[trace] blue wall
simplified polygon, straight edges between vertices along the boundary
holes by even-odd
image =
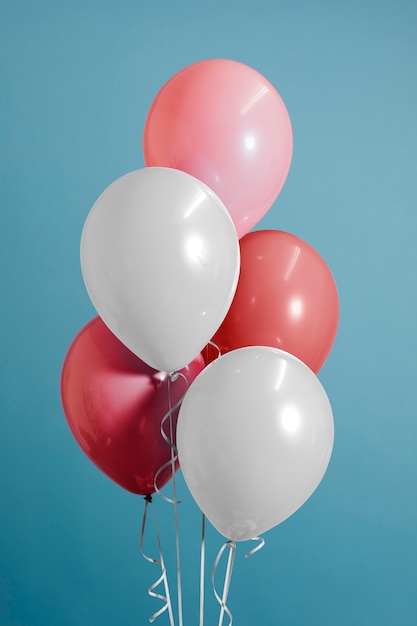
[[[148,598],[146,588],[158,577],[158,569],[143,560],[137,547],[144,501],[117,487],[88,462],[70,435],[60,406],[59,379],[63,358],[73,337],[95,313],[84,289],[79,263],[79,239],[86,215],[99,193],[121,174],[143,166],[141,139],[146,113],[160,86],[179,69],[203,58],[228,57],[255,67],[275,85],[287,104],[294,128],[294,157],[288,180],[276,203],[258,227],[287,230],[310,242],[328,262],[338,286],[341,305],[340,327],[333,351],[319,375],[333,405],[336,433],[334,453],[327,473],[317,492],[294,516],[265,535],[266,547],[247,561],[239,550],[229,600],[236,626],[264,624],[335,626],[411,626],[417,624],[417,370],[416,361],[417,279],[417,4],[411,0],[333,2],[213,0],[209,3],[90,0],[56,1],[3,0],[0,10],[1,84],[1,209],[0,446],[0,623],[5,626],[143,625],[160,604]],[[180,479],[183,588],[185,626],[198,624],[199,514]],[[173,563],[174,544],[171,509],[165,502],[155,502],[168,563]],[[223,539],[209,529],[207,540],[208,573]],[[217,623],[218,608],[207,583],[206,624]],[[155,623],[169,624],[166,613]]]

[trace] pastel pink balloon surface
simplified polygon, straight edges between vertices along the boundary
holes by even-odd
[[[291,164],[293,141],[291,122],[284,102],[272,84],[253,68],[232,60],[222,59],[208,59],[188,66],[175,75],[163,86],[152,103],[145,123],[143,141],[145,166],[160,166],[179,169],[192,175],[203,182],[219,196],[232,216],[239,238],[252,229],[271,207],[283,187]]]

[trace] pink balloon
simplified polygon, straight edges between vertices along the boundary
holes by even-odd
[[[291,164],[293,141],[291,122],[283,100],[271,83],[254,69],[236,61],[224,59],[211,59],[198,62],[185,68],[172,77],[162,88],[153,101],[145,123],[143,142],[145,166],[161,166],[175,168],[191,174],[211,188],[221,199],[232,216],[239,238],[252,229],[271,207],[283,186]]]

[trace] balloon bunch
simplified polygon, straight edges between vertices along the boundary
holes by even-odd
[[[292,127],[285,104],[273,85],[254,69],[232,60],[213,59],[194,63],[174,75],[156,95],[145,121],[143,144],[145,167],[128,173],[111,184],[96,201],[85,222],[81,240],[81,267],[87,291],[99,315],[82,329],[72,343],[64,361],[61,380],[62,405],[72,433],[83,451],[105,474],[127,490],[148,497],[171,479],[179,463],[189,490],[205,516],[230,543],[252,539],[282,522],[298,509],[316,489],[328,467],[333,445],[333,417],[329,400],[316,375],[334,343],[340,306],[334,279],[324,260],[308,243],[289,233],[272,230],[250,231],[269,210],[284,185],[292,161]],[[171,434],[163,432],[168,407]]]

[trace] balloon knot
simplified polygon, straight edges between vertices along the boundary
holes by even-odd
[[[152,495],[150,494],[148,494],[144,496],[145,501],[149,503],[153,502],[152,501]]]

